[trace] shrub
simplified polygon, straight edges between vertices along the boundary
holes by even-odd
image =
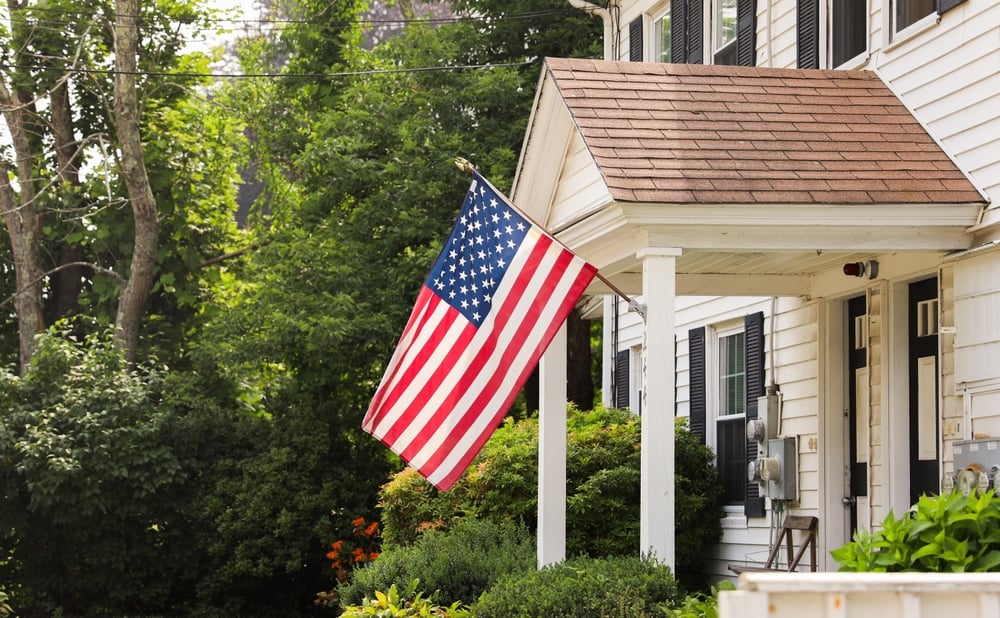
[[[382,618],[400,618],[411,617],[430,618],[434,617],[449,618],[465,618],[470,615],[469,610],[457,602],[447,607],[438,606],[434,597],[428,598],[418,591],[419,580],[413,580],[402,594],[398,590],[396,584],[392,585],[387,593],[376,591],[374,598],[365,598],[360,606],[350,606],[344,609],[341,618],[363,618],[367,616]]]
[[[666,615],[663,607],[671,607],[677,603],[677,586],[667,567],[646,557],[575,558],[538,570],[512,574],[503,578],[483,595],[473,609],[477,618],[534,618],[540,616],[551,618],[602,618],[613,616],[622,618],[660,616]]]
[[[445,528],[465,516],[523,523],[532,532],[536,529],[537,507],[537,417],[519,421],[507,420],[494,434],[463,477],[449,492],[438,492],[411,468],[397,474],[381,489],[381,504],[385,548],[413,543],[422,530]],[[600,408],[585,413],[570,407],[568,417],[567,470],[567,552],[569,556],[593,556],[628,555],[638,550],[640,479],[640,419],[623,411]],[[675,514],[677,530],[675,558],[677,580],[688,590],[706,589],[708,581],[702,571],[704,548],[720,539],[722,513],[719,484],[712,451],[687,430],[683,419],[678,419],[675,440]]]
[[[375,561],[351,573],[350,582],[337,588],[341,607],[361,604],[364,598],[373,598],[376,591],[387,591],[394,585],[404,590],[414,579],[420,579],[420,590],[436,595],[434,599],[447,606],[456,602],[470,603],[502,576],[509,573],[529,570],[534,567],[535,553],[534,539],[524,528],[511,523],[499,524],[486,520],[465,519],[447,530],[428,531],[412,546],[385,549]]]
[[[684,598],[679,607],[664,606],[666,614],[669,618],[718,618],[718,593],[722,591],[735,590],[735,585],[727,580],[722,580],[717,587],[712,587],[709,594],[698,592]]]
[[[891,511],[883,521],[881,529],[873,533],[858,530],[852,541],[833,551],[832,555],[840,564],[839,571],[870,572],[918,571],[923,572],[969,572],[1000,571],[1000,499],[992,491],[977,495],[963,496],[956,492],[929,497],[925,495],[899,519]]]

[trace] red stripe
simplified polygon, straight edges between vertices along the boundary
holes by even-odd
[[[567,267],[573,259],[572,254],[563,250],[537,290],[531,290],[536,299],[529,307],[526,315],[521,319],[513,340],[504,348],[501,359],[493,373],[476,398],[466,411],[455,411],[458,418],[444,442],[449,443],[457,442],[466,434],[477,419],[485,412],[496,418],[507,410],[502,405],[492,411],[486,408],[507,375],[513,368],[513,361],[521,352],[527,341],[527,337],[538,323],[540,315],[552,300],[551,292],[565,276]],[[536,345],[529,355],[511,390],[514,397],[527,378],[541,354],[542,346]],[[436,469],[451,452],[449,448],[440,448],[420,467],[424,469]],[[504,316],[509,318],[517,302],[507,303],[505,298],[503,309]],[[519,277],[516,289],[527,289],[528,277]],[[534,258],[531,271],[537,270],[539,260]],[[499,327],[491,333],[491,338],[503,329]],[[561,320],[552,324],[557,329],[561,324]],[[476,442],[486,442],[481,435]],[[504,400],[512,397],[508,394]]]
[[[528,284],[552,240],[544,236],[531,247],[529,255],[499,307],[494,305],[492,309],[489,324],[480,327],[480,334],[484,328],[489,328],[489,332],[479,348],[473,351],[475,356],[459,369],[461,373],[453,389],[448,393],[445,404],[441,405],[413,439],[402,451],[396,451],[408,462],[424,447],[442,425],[453,419],[457,414],[460,418],[466,412],[454,410],[452,406],[467,394],[468,387],[473,385],[489,359],[494,356],[498,343],[496,336],[511,318],[513,309],[517,302],[528,291]],[[521,342],[505,342],[507,353]],[[457,352],[461,355],[471,351],[463,348]],[[472,413],[478,415],[482,410],[472,408]],[[437,453],[448,444],[442,444]]]

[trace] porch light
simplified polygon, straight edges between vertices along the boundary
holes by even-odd
[[[874,259],[861,262],[850,262],[843,265],[843,273],[848,276],[861,277],[867,276],[868,279],[875,279],[878,274],[878,262]]]

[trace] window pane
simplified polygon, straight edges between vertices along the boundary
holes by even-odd
[[[745,369],[745,333],[739,333],[720,338],[720,353],[719,357],[720,369],[720,416],[725,416],[745,413],[746,382]]]
[[[670,63],[671,61],[671,32],[669,6],[665,15],[654,22],[654,43],[656,47],[654,51],[656,61]]]
[[[896,0],[895,23],[895,29],[897,32],[915,23],[935,11],[935,0]]]
[[[832,4],[832,21],[831,28],[832,50],[832,66],[836,67],[865,52],[867,48],[867,0],[844,0]]]
[[[737,0],[716,0],[714,17],[715,25],[715,39],[714,43],[716,52],[717,51],[736,40],[737,14]]]
[[[732,418],[720,419],[717,423],[718,444],[717,446],[718,468],[723,489],[723,500],[725,504],[742,504],[745,499],[745,491],[747,475],[746,448],[746,434],[744,418]]]

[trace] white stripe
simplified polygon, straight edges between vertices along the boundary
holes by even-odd
[[[494,354],[489,358],[471,386],[465,392],[455,407],[455,413],[448,418],[457,421],[469,408],[495,374],[502,374],[504,378],[485,409],[492,412],[509,393],[532,351],[554,318],[555,310],[562,300],[561,293],[565,296],[566,282],[564,278],[555,292],[518,350],[515,360],[498,371],[501,354]],[[517,316],[525,314],[538,297],[536,293],[523,293],[511,313],[512,317],[496,336],[497,341],[513,340],[513,334],[523,326]],[[564,251],[558,243],[552,243],[526,286],[528,290],[537,289],[549,276],[558,256]],[[411,459],[411,465],[420,468],[444,442],[452,432],[453,423],[446,423],[438,428],[427,444]],[[467,449],[470,441],[475,439],[466,436],[476,433],[474,427],[490,423],[492,414],[487,413],[478,416],[474,424],[461,442]],[[504,304],[514,296],[504,289],[497,292]],[[452,450],[452,457],[462,456],[462,447]],[[513,285],[514,277],[507,283],[505,288]],[[502,309],[494,308],[495,313],[502,313]]]

